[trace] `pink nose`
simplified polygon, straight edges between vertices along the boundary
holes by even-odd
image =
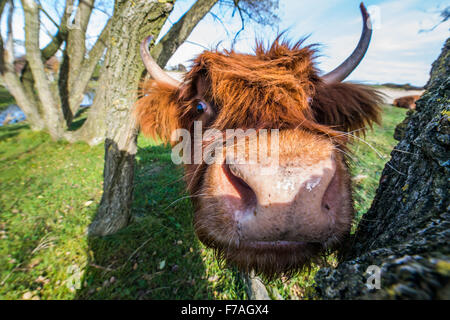
[[[257,241],[311,241],[314,233],[314,226],[319,226],[323,233],[323,227],[330,223],[331,212],[333,211],[333,182],[336,170],[336,164],[332,157],[328,157],[313,164],[292,166],[288,165],[275,165],[263,166],[255,164],[224,164],[223,169],[226,176],[240,196],[240,209],[234,211],[234,219],[239,227],[241,239]]]

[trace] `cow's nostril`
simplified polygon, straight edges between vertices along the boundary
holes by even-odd
[[[223,170],[228,180],[238,192],[240,196],[243,203],[247,206],[256,205],[256,194],[249,185],[245,182],[245,178],[241,172],[235,168],[231,167],[227,164],[223,164]]]

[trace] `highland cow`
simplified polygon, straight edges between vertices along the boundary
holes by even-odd
[[[398,107],[412,110],[415,110],[416,106],[415,102],[420,98],[420,95],[408,95],[410,96],[405,96],[398,98],[393,101],[393,105]]]
[[[197,235],[204,244],[216,250],[218,257],[246,272],[254,271],[269,277],[298,271],[325,252],[338,249],[348,237],[354,216],[350,176],[347,161],[348,150],[346,146],[351,140],[352,134],[361,134],[369,125],[380,120],[380,95],[372,88],[359,84],[342,82],[357,66],[367,51],[371,36],[370,18],[362,3],[363,31],[357,48],[341,65],[322,77],[315,65],[316,45],[305,46],[302,41],[292,45],[278,37],[268,48],[258,41],[254,54],[212,50],[201,53],[193,62],[192,68],[186,73],[182,82],[173,79],[160,68],[149,54],[150,36],[142,43],[141,53],[145,66],[153,79],[143,82],[141,96],[137,103],[135,112],[143,134],[170,142],[173,131],[180,127],[193,132],[195,121],[200,121],[204,130],[211,128],[223,133],[228,129],[277,129],[279,133],[279,157],[277,165],[239,164],[226,162],[210,164],[196,163],[185,165],[186,184],[195,207],[194,224]],[[247,143],[245,138],[237,139],[233,147],[240,152],[248,152],[239,147]]]

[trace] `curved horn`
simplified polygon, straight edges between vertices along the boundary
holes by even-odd
[[[363,29],[361,37],[357,46],[350,56],[340,65],[329,73],[325,74],[322,78],[326,83],[340,82],[344,80],[358,65],[363,58],[369,46],[370,41],[372,33],[372,26],[370,17],[363,3],[361,1],[360,8],[363,19]]]
[[[150,53],[148,48],[150,43],[153,39],[152,34],[143,40],[140,46],[140,52],[142,60],[148,72],[152,78],[159,82],[165,83],[175,87],[179,87],[181,83],[177,80],[169,76],[156,62],[152,57]]]

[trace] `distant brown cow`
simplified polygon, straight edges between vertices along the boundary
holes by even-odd
[[[415,102],[420,98],[420,95],[408,95],[410,96],[405,96],[398,98],[394,100],[393,105],[398,107],[400,108],[404,108],[408,109],[415,110],[416,106]]]
[[[151,57],[148,48],[151,36],[142,42],[141,53],[145,65],[153,80],[144,82],[142,95],[137,103],[136,114],[143,134],[169,141],[175,129],[180,128],[192,136],[200,123],[204,131],[215,130],[219,135],[215,142],[232,129],[257,129],[259,142],[263,130],[279,132],[279,161],[265,166],[259,162],[246,164],[236,163],[225,158],[221,162],[210,164],[205,161],[185,163],[185,179],[195,207],[194,226],[199,239],[206,245],[216,250],[217,256],[247,272],[252,270],[270,276],[297,271],[309,263],[312,259],[341,246],[349,235],[354,215],[350,175],[347,163],[349,132],[359,134],[374,122],[379,122],[381,97],[372,87],[342,82],[356,67],[362,59],[369,45],[371,34],[370,19],[362,3],[363,31],[357,47],[348,59],[328,74],[320,76],[314,61],[316,51],[314,46],[302,46],[302,41],[292,46],[278,38],[267,48],[257,42],[255,54],[245,54],[232,51],[205,51],[196,58],[192,67],[181,82],[172,78],[161,69]],[[246,159],[254,155],[241,147],[248,144],[244,136],[227,148]],[[212,140],[208,140],[199,147],[206,149]],[[187,152],[189,160],[195,156]]]
[[[45,60],[44,67],[46,72],[50,74],[51,73],[55,74],[58,72],[59,66],[59,61],[57,57],[55,56],[51,56],[46,62]],[[14,60],[14,64],[15,72],[19,74],[21,74],[26,63],[26,56],[22,56],[22,57],[17,58]]]

